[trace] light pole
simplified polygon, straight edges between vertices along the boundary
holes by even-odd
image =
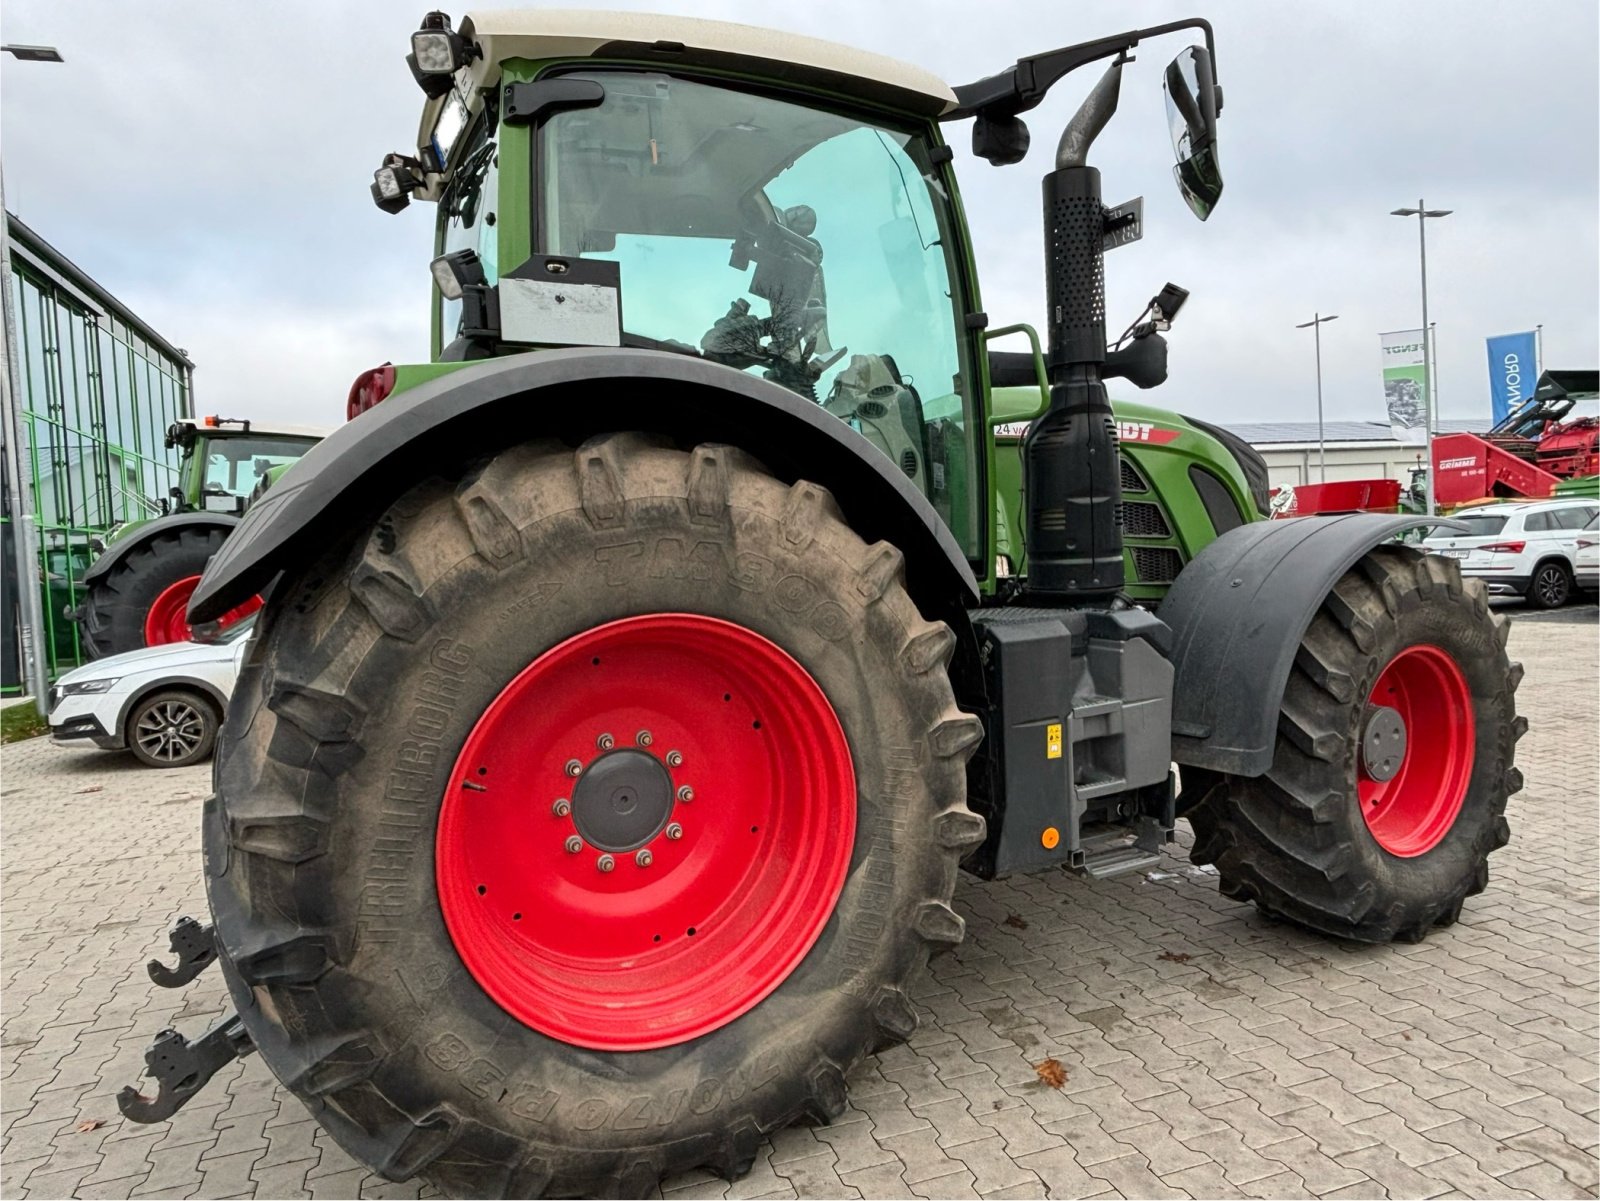
[[[39,569],[36,519],[30,508],[30,491],[22,473],[22,441],[21,394],[16,355],[15,312],[12,294],[12,273],[9,249],[9,220],[4,203],[3,170],[0,170],[0,313],[4,326],[0,344],[0,415],[3,420],[5,468],[10,484],[8,496],[18,583],[19,634],[24,658],[24,676],[40,716],[46,716],[48,687],[46,633],[40,601],[41,574]],[[8,53],[20,61],[60,63],[63,56],[52,46],[0,45],[0,53]]]
[[[1422,333],[1425,378],[1423,392],[1425,411],[1426,451],[1428,469],[1426,477],[1426,511],[1429,516],[1435,515],[1435,472],[1432,450],[1434,415],[1432,389],[1433,372],[1431,360],[1427,296],[1425,221],[1430,218],[1440,218],[1450,215],[1453,210],[1428,210],[1420,197],[1417,207],[1392,210],[1391,215],[1406,217],[1416,216],[1419,222],[1419,244],[1421,269]]]
[[[1326,483],[1325,441],[1324,432],[1324,415],[1320,358],[1320,325],[1338,318],[1338,315],[1326,315],[1315,314],[1310,322],[1297,324],[1296,328],[1313,328],[1316,350],[1317,421],[1318,426],[1319,466],[1320,482]]]

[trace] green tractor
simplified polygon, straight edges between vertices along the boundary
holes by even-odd
[[[1507,836],[1520,671],[1505,655],[1506,628],[1454,564],[1394,541],[1415,518],[1363,515],[1266,522],[1260,460],[1202,422],[1106,399],[1107,378],[1150,387],[1166,376],[1163,334],[1185,294],[1169,284],[1114,348],[1106,345],[1102,251],[1135,235],[1136,207],[1106,208],[1088,152],[1113,111],[1130,50],[1157,34],[1200,32],[1164,72],[1183,194],[1202,219],[1218,200],[1216,61],[1206,21],[1178,21],[1044,53],[962,88],[896,61],[803,37],[659,15],[537,11],[423,20],[409,62],[426,100],[416,154],[388,157],[372,184],[381,208],[437,201],[433,364],[376,369],[355,383],[351,418],[250,509],[204,573],[189,614],[210,621],[274,585],[224,727],[202,832],[212,925],[185,919],[171,931],[179,966],[151,963],[158,982],[181,984],[217,960],[236,1009],[192,1041],[165,1030],[146,1056],[156,1095],[123,1091],[122,1112],[140,1122],[166,1119],[232,1057],[256,1051],[344,1148],[390,1180],[422,1176],[458,1196],[644,1195],[661,1175],[703,1165],[731,1178],[749,1169],[763,1136],[795,1120],[840,1116],[853,1066],[916,1029],[911,992],[930,952],[961,942],[956,875],[1068,869],[1100,878],[1151,866],[1184,817],[1226,894],[1338,939],[1415,940],[1455,920]],[[996,165],[1024,157],[1027,112],[1069,71],[1111,60],[1062,136],[1043,183],[1048,339],[1016,358],[993,350],[944,129],[969,120],[975,152]]]
[[[273,425],[211,415],[177,420],[166,432],[165,448],[180,450],[179,480],[166,497],[149,503],[159,515],[114,527],[79,583],[82,603],[66,612],[78,624],[81,645],[91,659],[190,638],[192,631],[185,610],[211,556],[235,528],[252,495],[318,443],[325,431]],[[252,596],[211,623],[220,629],[256,610],[260,601]]]

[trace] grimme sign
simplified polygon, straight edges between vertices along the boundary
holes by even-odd
[[[1499,423],[1531,397],[1537,379],[1535,330],[1487,338],[1487,349],[1494,423]]]

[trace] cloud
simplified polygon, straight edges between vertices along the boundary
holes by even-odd
[[[1146,239],[1108,258],[1110,323],[1119,328],[1170,278],[1194,293],[1172,336],[1172,382],[1145,399],[1213,419],[1306,418],[1315,410],[1311,336],[1292,327],[1320,310],[1341,315],[1322,332],[1328,416],[1381,417],[1376,332],[1419,323],[1416,227],[1386,214],[1420,196],[1456,214],[1429,226],[1430,317],[1438,323],[1442,411],[1455,416],[1488,413],[1484,336],[1543,323],[1548,364],[1585,366],[1600,361],[1597,289],[1597,10],[1590,0],[1547,0],[1529,13],[1487,0],[1366,4],[1232,0],[1215,14],[1225,106],[1221,133],[1228,192],[1210,222],[1195,224],[1172,188],[1158,69],[1182,43],[1168,38],[1143,45],[1124,82],[1122,109],[1096,149],[1108,202],[1146,195]],[[382,152],[411,145],[421,101],[402,60],[417,11],[386,0],[229,5],[181,0],[154,7],[101,0],[9,0],[7,40],[56,44],[68,60],[62,66],[5,63],[2,107],[8,205],[197,360],[199,396],[257,416],[336,423],[352,376],[376,362],[426,357],[430,205],[389,218],[371,206],[366,185]],[[992,0],[980,10],[948,0],[906,7],[826,0],[798,7],[701,0],[695,14],[767,24],[887,52],[964,83],[1052,45],[1188,14],[1166,2]],[[952,127],[986,306],[995,323],[1043,319],[1039,181],[1060,128],[1095,75],[1070,78],[1029,118],[1035,147],[1023,165],[995,170],[967,153],[967,128]],[[667,12],[667,3],[618,5]]]

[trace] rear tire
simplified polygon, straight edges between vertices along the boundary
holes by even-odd
[[[155,535],[127,553],[109,572],[88,583],[81,627],[81,643],[90,658],[97,659],[147,646],[146,623],[152,608],[169,588],[183,579],[200,576],[214,553],[222,544],[228,532],[220,527],[188,527]]]
[[[1530,607],[1541,609],[1552,609],[1561,607],[1570,599],[1573,591],[1572,576],[1564,564],[1556,560],[1549,560],[1538,565],[1530,582],[1526,598]]]
[[[662,1174],[705,1165],[730,1178],[748,1171],[762,1136],[803,1116],[826,1122],[844,1109],[846,1073],[875,1047],[907,1039],[917,1023],[908,993],[931,948],[960,941],[964,924],[950,907],[959,856],[983,838],[983,821],[965,807],[965,764],[981,734],[977,720],[956,710],[946,668],[955,642],[947,627],[922,619],[904,590],[901,554],[855,536],[824,489],[804,482],[787,487],[733,447],[702,446],[687,454],[631,435],[605,435],[577,449],[546,442],[509,449],[455,481],[422,484],[394,505],[356,546],[331,553],[274,593],[235,693],[204,826],[209,889],[225,978],[263,1058],[349,1152],[391,1180],[419,1174],[454,1196],[645,1195]],[[440,813],[501,803],[502,761],[457,760],[517,677],[598,629],[665,612],[731,622],[779,647],[824,693],[849,743],[856,809],[843,885],[813,947],[751,1008],[652,1049],[609,1051],[541,1032],[500,1005],[465,958],[441,902],[467,832]],[[526,803],[542,864],[559,863],[569,818],[549,798],[578,796],[556,759]],[[648,887],[629,850],[604,881]],[[537,910],[524,904],[501,928],[545,934]],[[599,727],[632,748],[636,721],[612,712]],[[714,772],[699,796],[683,824],[715,814]],[[531,723],[526,753],[540,756],[549,726]],[[670,730],[675,715],[660,710],[651,724]],[[594,733],[572,755],[595,755]],[[551,713],[572,697],[549,694]]]
[[[1361,942],[1415,941],[1458,918],[1464,898],[1482,891],[1488,880],[1487,856],[1509,840],[1506,800],[1523,785],[1513,761],[1514,745],[1528,724],[1515,714],[1514,693],[1523,671],[1504,654],[1509,623],[1490,611],[1482,582],[1462,579],[1455,561],[1388,544],[1372,551],[1338,581],[1304,635],[1282,702],[1273,765],[1262,778],[1244,778],[1185,768],[1183,801],[1195,833],[1192,861],[1218,867],[1221,892],[1316,931]],[[1372,704],[1380,697],[1405,709],[1408,689],[1416,728],[1406,728],[1406,771],[1385,784],[1374,782],[1361,746]],[[1458,708],[1436,697],[1459,697]]]

